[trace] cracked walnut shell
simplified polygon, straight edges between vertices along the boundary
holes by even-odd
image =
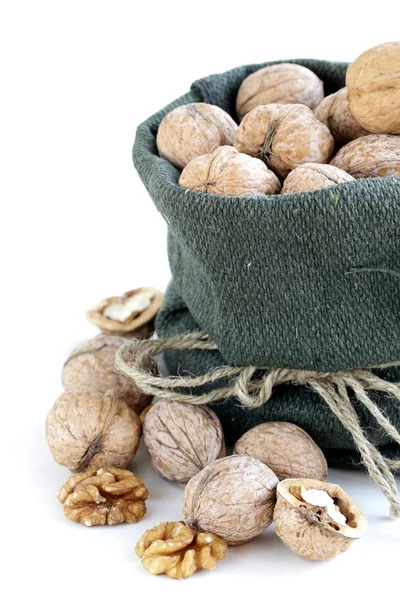
[[[179,185],[196,191],[231,196],[269,195],[279,193],[281,186],[277,176],[260,160],[239,152],[231,146],[223,146],[218,148],[211,154],[207,154],[194,159],[184,168],[179,180]]]
[[[327,464],[324,454],[309,435],[301,428],[291,423],[281,422],[266,422],[255,427],[246,432],[236,443],[233,452],[237,454],[245,454],[256,457],[273,471],[280,480],[288,478],[298,478],[303,477],[324,480],[327,475]]]
[[[111,388],[117,394],[119,399],[124,401],[131,408],[138,413],[151,402],[151,396],[143,393],[134,385],[131,379],[115,369],[115,353],[127,341],[123,337],[101,335],[86,341],[76,347],[65,362],[62,373],[62,382],[65,390],[77,388],[90,388],[100,393],[104,393]]]
[[[334,157],[330,164],[345,171],[357,179],[359,178],[400,176],[400,136],[379,134],[371,134],[359,138],[342,147]]]
[[[200,532],[188,527],[182,522],[163,522],[151,529],[146,531],[137,543],[135,550],[143,565],[149,572],[155,575],[164,573],[175,579],[183,579],[189,577],[198,569],[212,570],[216,567],[217,561],[225,557],[227,546],[226,542],[213,534]]]
[[[146,512],[145,501],[149,495],[142,479],[125,469],[112,468],[102,469],[93,469],[71,476],[58,492],[58,499],[64,506],[64,514],[70,520],[81,523],[87,526],[102,525],[106,524],[111,525],[122,523],[136,523],[142,519]]]
[[[346,75],[346,83],[351,110],[356,120],[370,132],[375,133],[400,134],[400,41],[395,41],[378,45],[364,52],[348,67]]]
[[[282,63],[261,68],[250,75],[242,82],[237,95],[236,106],[238,118],[241,119],[254,108],[258,106],[275,103],[282,104],[302,104],[314,109],[322,100],[324,96],[323,83],[313,71],[301,65],[289,63]]]
[[[306,163],[298,167],[289,173],[284,182],[281,193],[283,194],[294,193],[307,192],[325,188],[341,183],[346,183],[355,179],[343,170],[332,165],[313,163]]]
[[[269,168],[284,178],[293,169],[302,164],[312,162],[327,163],[332,155],[334,144],[334,140],[327,127],[316,118],[314,114],[308,107],[298,104],[287,105],[275,104],[270,104],[255,108],[245,116],[240,125],[235,139],[234,146],[238,151],[263,160]]]
[[[237,131],[237,125],[230,115],[218,106],[200,102],[183,105],[176,108],[164,117],[159,126],[156,141],[159,155],[165,158],[175,166],[182,169],[193,159],[202,155],[211,153],[220,146],[232,145]]]
[[[277,500],[274,515],[275,529],[277,534],[281,539],[293,552],[307,559],[319,561],[326,561],[347,550],[353,541],[363,535],[367,528],[367,522],[360,509],[348,495],[337,485],[310,479],[287,479],[279,483],[277,490]]]
[[[271,524],[275,501],[275,489],[279,481],[273,471],[256,458],[244,455],[234,455],[216,460],[208,465],[188,482],[185,489],[183,499],[183,512],[186,524],[199,530],[213,533],[226,541],[230,545],[242,544],[249,541],[261,533]]]
[[[85,471],[90,468],[125,468],[135,455],[139,444],[141,433],[141,425],[139,417],[111,390],[103,394],[87,389],[68,390],[60,395],[48,414],[46,422],[46,437],[53,456],[58,463],[67,467],[73,472]]]
[[[161,306],[163,299],[163,295],[157,288],[138,288],[125,293],[122,297],[112,297],[102,300],[87,312],[87,317],[90,322],[98,327],[103,333],[119,335],[128,335],[135,337],[142,338],[152,334],[154,330],[154,320]]]
[[[153,469],[162,477],[177,484],[185,484],[211,462],[216,459],[225,456],[225,447],[223,431],[219,419],[211,409],[201,406],[195,406],[185,403],[165,401],[162,400],[153,405],[145,417],[143,429],[144,441],[150,456]]]
[[[328,127],[337,145],[341,146],[353,140],[370,133],[356,121],[350,109],[347,93],[347,88],[345,87],[324,98],[314,111],[315,116]]]

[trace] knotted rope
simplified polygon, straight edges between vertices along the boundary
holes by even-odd
[[[199,376],[161,376],[152,358],[168,349],[191,350],[218,350],[216,344],[210,340],[205,332],[195,332],[168,339],[150,340],[140,340],[132,339],[119,348],[116,354],[116,367],[134,381],[136,385],[142,392],[160,397],[164,400],[186,402],[193,404],[208,404],[219,400],[236,397],[244,406],[252,408],[261,406],[269,400],[275,387],[281,384],[288,383],[306,385],[315,391],[323,398],[345,429],[349,431],[371,477],[378,485],[390,503],[392,516],[400,518],[400,501],[395,479],[391,471],[400,469],[400,460],[387,460],[366,437],[349,396],[349,392],[371,413],[382,428],[396,443],[400,445],[400,433],[390,422],[368,395],[368,391],[375,390],[386,393],[396,401],[400,401],[400,383],[392,383],[382,379],[368,370],[360,369],[329,373],[282,368],[270,368],[249,366],[245,367],[225,366]],[[215,382],[229,377],[230,383],[226,386],[198,395],[192,395],[191,389]],[[392,363],[383,367],[399,365]]]

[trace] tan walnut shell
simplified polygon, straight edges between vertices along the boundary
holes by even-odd
[[[183,498],[183,512],[185,521],[187,525],[201,531],[210,532],[225,540],[230,545],[242,544],[249,541],[261,533],[271,524],[275,501],[275,489],[279,481],[273,471],[256,458],[244,455],[234,455],[219,459],[211,463],[189,481],[186,486]]]
[[[269,195],[279,193],[281,186],[278,177],[260,160],[239,152],[231,146],[222,146],[212,153],[193,159],[184,169],[179,180],[179,185],[196,191],[231,196]]]
[[[370,133],[356,121],[351,111],[347,95],[347,88],[345,87],[332,94],[324,98],[314,111],[315,116],[328,127],[338,147],[343,145],[357,138]]]
[[[314,114],[308,107],[298,104],[288,105],[271,104],[255,108],[245,116],[240,125],[235,140],[234,145],[239,151],[261,159],[271,169],[284,177],[293,169],[302,164],[310,162],[327,163],[332,155],[334,144],[334,140],[327,127],[316,118]]]
[[[116,393],[119,399],[124,401],[129,406],[138,413],[151,402],[151,397],[139,391],[128,377],[115,369],[115,352],[126,342],[125,338],[102,335],[86,341],[77,346],[70,355],[64,365],[62,373],[62,383],[66,390],[77,388],[89,388],[100,393],[104,393],[111,388]]]
[[[352,542],[363,535],[367,528],[367,522],[360,509],[348,495],[337,485],[310,479],[287,479],[279,483],[277,490],[277,500],[274,515],[274,520],[276,533],[290,550],[301,556],[310,560],[327,561],[348,549]],[[345,524],[337,523],[327,512],[326,508],[310,504],[301,497],[301,486],[308,490],[321,490],[327,492],[332,499],[342,515],[347,519]]]
[[[303,104],[313,109],[321,102],[324,96],[323,83],[313,71],[301,65],[288,63],[282,63],[265,67],[256,71],[247,77],[242,83],[237,94],[236,107],[238,118],[241,119],[254,108],[258,106],[275,103],[280,104]]]
[[[272,469],[279,479],[304,477],[322,480],[326,479],[327,473],[327,464],[324,454],[309,435],[301,428],[291,423],[281,422],[266,422],[255,427],[246,432],[235,444],[234,453],[239,454],[246,454],[255,457]]]
[[[178,484],[185,484],[211,462],[218,458],[225,456],[225,447],[223,431],[220,421],[214,412],[207,407],[195,406],[185,403],[165,401],[160,400],[154,404],[144,418],[143,433],[145,444],[150,455],[152,467],[161,477]]]
[[[233,144],[237,129],[237,125],[230,115],[218,106],[205,103],[193,103],[177,107],[165,116],[159,126],[156,141],[159,155],[165,158],[175,166],[182,169],[193,159],[202,155],[211,153],[220,146]]]
[[[79,389],[67,391],[61,394],[48,414],[46,422],[46,434],[48,443],[53,456],[58,463],[67,467],[73,472],[84,471],[88,469],[110,468],[114,467],[125,468],[130,462],[136,453],[139,444],[141,433],[141,425],[139,417],[111,390],[103,394],[90,390]]]
[[[346,75],[346,83],[351,110],[356,120],[370,132],[377,133],[400,134],[400,41],[395,41],[378,45],[364,52],[348,67]]]
[[[115,468],[102,469],[93,469],[71,476],[58,492],[58,499],[64,506],[64,514],[70,520],[81,523],[87,526],[102,525],[112,525],[125,522],[130,523],[136,523],[142,519],[146,512],[145,501],[149,495],[142,479],[127,470]]]
[[[163,299],[163,295],[158,289],[142,287],[127,292],[122,296],[110,297],[102,300],[87,312],[87,319],[104,333],[108,334],[121,335],[139,338],[147,337],[154,332],[154,320],[161,306]],[[107,315],[114,313],[118,318],[112,318]],[[131,310],[128,309],[131,304]]]
[[[354,178],[346,172],[336,167],[326,164],[310,163],[306,163],[298,167],[289,173],[284,182],[281,192],[282,194],[306,192],[317,190],[329,187],[337,184],[344,183],[354,180]]]
[[[357,139],[342,147],[334,157],[330,164],[344,170],[355,178],[383,177],[392,176],[400,176],[400,136],[379,134],[371,134]]]
[[[198,569],[212,570],[217,566],[217,560],[224,559],[227,549],[227,543],[213,534],[200,532],[188,527],[182,522],[163,522],[144,533],[138,542],[135,549],[137,556],[141,558],[142,564],[151,574],[158,575],[164,573],[175,579],[184,579],[191,576]]]

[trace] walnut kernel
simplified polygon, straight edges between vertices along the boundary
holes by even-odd
[[[213,534],[200,532],[188,527],[182,522],[164,522],[145,532],[136,545],[136,553],[141,560],[144,567],[151,573],[155,575],[164,573],[175,579],[183,579],[189,577],[198,569],[212,570],[216,567],[217,561],[225,557],[227,546],[226,542]]]
[[[330,164],[347,172],[355,178],[383,177],[392,176],[400,176],[400,137],[395,135],[371,134],[359,138],[342,147],[334,157]]]
[[[315,116],[328,127],[338,147],[343,145],[357,138],[370,133],[356,121],[351,111],[347,95],[347,88],[345,87],[324,98],[314,111]]]
[[[346,172],[338,168],[331,165],[314,163],[306,163],[298,167],[289,173],[284,182],[281,193],[283,194],[305,192],[321,189],[341,183],[352,181],[354,178]]]

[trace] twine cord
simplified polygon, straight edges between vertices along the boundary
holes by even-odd
[[[204,332],[195,332],[167,339],[151,340],[130,340],[118,349],[116,356],[116,368],[132,379],[142,392],[171,401],[187,402],[193,404],[208,404],[221,400],[235,397],[245,406],[249,408],[260,407],[269,400],[275,387],[287,383],[309,386],[324,400],[343,426],[351,435],[371,478],[375,481],[390,503],[392,516],[400,518],[400,500],[393,472],[400,469],[400,460],[386,459],[368,439],[363,430],[348,392],[371,413],[384,432],[396,443],[400,445],[400,433],[371,399],[367,392],[374,390],[386,393],[394,401],[400,402],[400,383],[388,382],[368,370],[359,369],[330,373],[281,368],[223,366],[201,376],[161,376],[155,366],[154,357],[169,349],[210,351],[219,349]],[[229,382],[224,387],[197,395],[192,394],[192,389],[225,379]],[[398,366],[399,362],[384,366]]]

